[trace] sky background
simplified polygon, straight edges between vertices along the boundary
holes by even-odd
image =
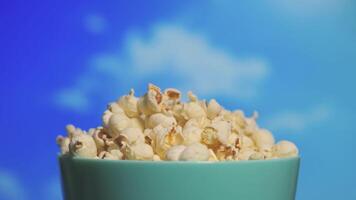
[[[259,124],[272,130],[277,139],[290,139],[298,145],[302,159],[297,196],[297,200],[330,199],[356,200],[355,182],[356,178],[356,132],[354,127],[356,104],[356,3],[350,0],[310,0],[288,1],[282,0],[256,1],[157,1],[68,1],[14,1],[2,2],[0,8],[0,92],[0,124],[1,130],[0,161],[0,200],[61,199],[61,195],[55,138],[59,134],[64,134],[65,124],[72,123],[85,129],[100,125],[101,115],[107,104],[134,88],[137,95],[142,95],[149,82],[165,87],[174,87],[186,92],[191,89],[200,97],[206,99],[214,97],[228,109],[242,109],[249,115],[255,110],[260,112]]]

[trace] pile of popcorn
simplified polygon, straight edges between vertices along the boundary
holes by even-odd
[[[62,155],[67,154],[78,157],[98,159],[123,160],[180,161],[209,161],[260,160],[298,156],[298,149],[292,142],[286,141],[276,142],[270,131],[259,127],[256,122],[257,116],[256,112],[250,117],[246,117],[241,110],[231,111],[224,109],[214,98],[208,102],[199,99],[192,92],[188,92],[189,102],[182,102],[180,91],[170,88],[163,91],[157,86],[149,84],[147,93],[139,98],[135,97],[132,89],[128,95],[122,97],[117,101],[109,104],[102,117],[102,126],[84,131],[72,125],[67,125],[68,137],[58,136],[57,143],[60,147]]]

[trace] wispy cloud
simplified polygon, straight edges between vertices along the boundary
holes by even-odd
[[[23,200],[27,199],[26,196],[26,192],[23,186],[16,176],[13,174],[5,170],[1,169],[0,170],[0,199],[9,200]]]
[[[266,120],[264,124],[269,128],[273,130],[282,131],[288,133],[293,133],[302,131],[309,127],[319,123],[323,122],[328,119],[331,115],[332,110],[331,110],[330,106],[322,105],[318,105],[310,109],[302,111],[288,110],[275,114],[271,116]]]
[[[118,53],[109,53],[97,55],[91,60],[91,66],[78,78],[78,82],[74,85],[64,89],[58,92],[55,99],[59,105],[79,111],[85,110],[91,102],[92,98],[105,95],[110,97],[113,93],[120,95],[118,92],[123,85],[134,87],[142,86],[146,82],[153,82],[163,86],[174,86],[186,91],[190,89],[199,92],[199,95],[207,96],[211,95],[225,97],[237,97],[243,99],[250,99],[257,95],[259,86],[264,80],[269,72],[269,68],[267,64],[263,59],[252,56],[243,58],[238,56],[231,52],[226,51],[211,43],[202,35],[180,26],[168,25],[159,25],[153,27],[149,32],[148,36],[142,33],[129,33],[124,46],[118,49]]]
[[[100,34],[104,32],[105,32],[108,27],[108,24],[105,18],[99,15],[95,14],[90,14],[92,15],[87,15],[84,19],[84,26],[88,32],[95,34]]]

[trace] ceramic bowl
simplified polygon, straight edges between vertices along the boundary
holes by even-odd
[[[300,159],[299,157],[280,159],[253,161],[208,162],[177,162],[163,161],[155,162],[151,161],[105,160],[74,158],[67,156],[59,156],[62,180],[63,195],[65,200],[291,200],[295,199],[297,181]]]

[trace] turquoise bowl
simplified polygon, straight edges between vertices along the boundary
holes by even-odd
[[[63,196],[65,200],[291,200],[295,199],[297,181],[300,159],[299,157],[292,158],[256,161],[207,162],[173,162],[163,161],[159,162],[147,161],[117,161],[76,158],[65,156],[59,156],[62,179]]]

